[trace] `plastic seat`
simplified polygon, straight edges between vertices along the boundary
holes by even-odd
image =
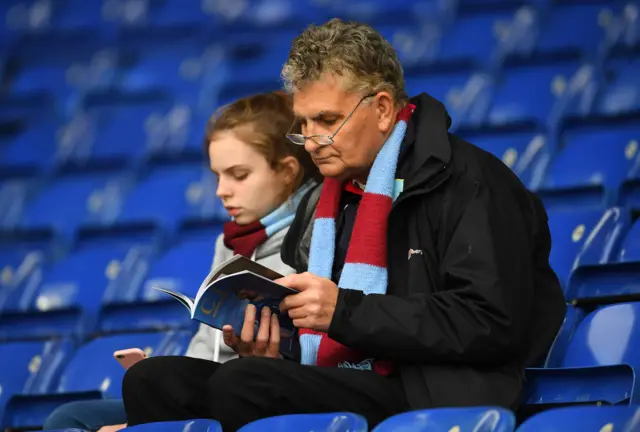
[[[181,421],[150,423],[127,427],[123,430],[135,432],[222,432],[222,428],[218,422],[214,420],[202,419],[197,419],[195,420]]]
[[[554,121],[566,111],[575,111],[583,113],[589,110],[592,102],[591,93],[586,93],[587,97],[583,100],[584,91],[592,80],[592,68],[582,69],[577,64],[565,62],[551,65],[512,66],[506,69],[502,78],[496,85],[496,89],[491,107],[488,114],[488,122],[493,125],[523,124],[544,126]]]
[[[6,231],[12,229],[18,224],[28,197],[34,183],[29,179],[17,178],[0,181],[0,229]]]
[[[110,173],[90,173],[67,175],[58,178],[44,187],[34,199],[28,203],[20,221],[20,228],[28,230],[47,228],[52,229],[64,235],[71,235],[81,224],[98,225],[108,224],[117,216],[118,205],[122,200],[128,188],[130,181],[120,173],[108,172]]]
[[[0,312],[5,309],[14,310],[27,309],[41,280],[43,268],[47,261],[44,245],[40,244],[27,245],[29,244],[10,243],[0,248]]]
[[[368,427],[366,419],[356,414],[348,413],[328,413],[326,414],[299,414],[278,416],[255,421],[241,428],[238,432],[257,432],[267,430],[277,432],[295,431],[334,432],[364,432],[368,431]]]
[[[135,302],[128,304],[111,304],[102,311],[101,328],[105,331],[113,331],[173,328],[188,328],[194,325],[189,313],[184,306],[169,296],[152,288],[156,286],[183,293],[195,299],[199,286],[210,271],[214,252],[215,241],[223,227],[219,225],[210,229],[200,230],[182,235],[180,240],[172,247],[167,250],[152,263],[141,287],[140,293]]]
[[[632,432],[640,430],[640,408],[635,406],[618,406],[614,407],[606,406],[599,407],[588,406],[584,407],[569,407],[550,410],[537,415],[528,420],[519,427],[518,432],[564,432],[570,430],[579,430],[583,432],[601,432],[605,431],[626,432]]]
[[[145,177],[136,185],[123,203],[122,210],[115,221],[120,224],[146,223],[162,227],[174,228],[179,220],[189,217],[213,217],[219,210],[218,198],[213,198],[211,188],[214,184],[212,173],[200,164],[190,164],[183,164],[152,167]]]
[[[634,58],[623,58],[611,60],[607,66],[609,74],[609,80],[602,93],[597,104],[597,111],[602,114],[611,115],[617,115],[635,111],[640,109],[640,57]]]
[[[0,169],[6,172],[26,173],[31,174],[41,170],[47,170],[53,168],[56,164],[58,149],[58,143],[56,137],[56,133],[58,129],[58,125],[50,121],[45,121],[37,123],[27,124],[24,129],[11,139],[9,143],[0,148]]]
[[[638,276],[640,269],[640,220],[636,220],[629,230],[624,230],[626,234],[622,243],[614,257],[605,264],[581,266],[576,269],[571,278],[567,292],[567,297],[573,300],[602,302],[631,295],[636,295],[640,293],[640,283]]]
[[[454,72],[456,73],[416,75],[407,77],[405,87],[410,96],[414,96],[426,92],[443,103],[453,118],[452,130],[461,124],[468,125],[479,125],[484,122],[489,105],[492,87],[492,82],[489,76],[480,74],[471,74],[467,72]]]
[[[19,393],[26,394],[35,394],[48,392],[56,383],[61,371],[61,366],[73,352],[73,346],[67,341],[45,341],[17,342],[0,344],[0,356],[3,360],[3,366],[0,370],[0,420],[4,417],[5,406],[13,394]],[[0,426],[4,429],[6,421],[1,421]]]
[[[603,212],[595,209],[591,210],[563,210],[549,211],[548,215],[552,244],[549,260],[559,279],[562,285],[566,287],[570,275],[573,269],[577,266],[579,257],[585,248],[585,244],[603,216]]]
[[[528,188],[535,189],[540,182],[550,158],[550,153],[548,139],[544,134],[529,132],[495,132],[493,133],[486,133],[468,134],[463,137],[467,140],[500,158],[521,180]]]
[[[497,407],[470,407],[466,408],[444,408],[414,411],[396,415],[382,422],[371,432],[413,431],[417,432],[440,431],[455,431],[494,432],[513,432],[515,428],[515,416],[511,411]]]
[[[637,140],[640,135],[640,126],[633,124],[615,126],[588,126],[567,130],[563,135],[563,146],[552,162],[545,178],[538,191],[547,207],[562,207],[605,208],[617,203],[619,187],[632,168],[640,154]]]
[[[8,419],[5,426],[15,428],[41,426],[49,414],[57,407],[69,401],[106,398],[121,398],[121,386],[125,371],[113,357],[114,351],[130,348],[140,348],[149,356],[174,355],[183,355],[185,347],[174,344],[176,333],[144,333],[108,336],[93,340],[80,347],[72,359],[67,363],[56,387],[50,393],[35,395],[15,395],[7,406]]]
[[[605,34],[606,15],[612,15],[609,4],[568,4],[554,7],[549,18],[542,26],[536,48],[539,53],[550,54],[561,54],[574,57],[589,53],[595,53],[603,41]]]
[[[92,124],[92,134],[90,139],[78,146],[77,152],[94,163],[101,164],[111,164],[120,166],[139,160],[156,147],[161,146],[166,138],[165,117],[172,105],[169,101],[159,98],[143,98],[130,97],[111,102],[91,104],[88,110],[88,115]]]
[[[13,339],[24,337],[46,337],[56,335],[74,336],[80,338],[94,330],[100,305],[105,299],[135,297],[137,293],[136,284],[140,283],[140,272],[146,271],[147,262],[152,252],[152,244],[150,239],[122,238],[112,234],[107,234],[112,238],[97,238],[81,241],[78,247],[65,258],[52,265],[44,273],[36,287],[22,294],[16,309],[15,302],[5,304],[4,311],[0,325],[0,338]]]
[[[640,352],[635,342],[640,335],[640,326],[638,326],[638,317],[640,313],[640,303],[624,303],[602,307],[589,314],[578,327],[568,344],[560,367],[543,369],[527,369],[527,384],[524,395],[524,402],[531,404],[557,405],[574,403],[637,404],[640,395],[636,381],[636,371],[640,364]]]
[[[565,317],[560,329],[557,334],[546,358],[543,367],[548,368],[560,367],[565,356],[567,347],[577,328],[585,317],[585,313],[583,309],[571,305],[567,305]]]

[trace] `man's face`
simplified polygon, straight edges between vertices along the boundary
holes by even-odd
[[[343,78],[332,75],[324,75],[320,79],[294,91],[293,98],[294,112],[305,136],[318,135],[333,136],[333,144],[323,146],[319,145],[312,139],[306,140],[305,147],[323,176],[365,181],[377,154],[384,143],[389,127],[384,111],[378,105],[378,95],[371,96],[359,103],[365,95],[346,92],[341,82]],[[353,110],[353,113],[335,136],[334,134]]]

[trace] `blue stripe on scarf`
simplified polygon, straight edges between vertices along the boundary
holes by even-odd
[[[352,289],[362,291],[365,295],[372,294],[385,294],[387,286],[387,269],[382,267],[361,263],[345,263],[341,275],[339,283],[339,288]]]
[[[268,237],[286,227],[290,226],[294,219],[297,208],[301,200],[304,196],[316,183],[312,181],[308,181],[308,182],[300,186],[296,192],[292,195],[281,205],[276,209],[261,219],[260,222],[265,228]]]
[[[393,132],[378,154],[375,160],[367,180],[365,189],[365,193],[373,193],[393,197],[393,193],[395,182],[395,176],[397,163],[401,146],[406,130],[407,126],[405,122],[400,122],[396,124]]]
[[[299,340],[301,348],[301,363],[307,365],[316,365],[317,359],[318,351],[321,339],[321,335],[307,333],[300,335]]]
[[[315,220],[311,241],[309,263],[308,268],[311,273],[324,278],[331,278],[333,262],[333,258],[335,251],[335,221],[331,218],[320,218]],[[312,251],[322,251],[322,253],[315,253]]]

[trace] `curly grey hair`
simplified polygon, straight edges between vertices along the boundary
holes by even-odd
[[[282,77],[287,91],[292,92],[310,82],[317,80],[324,74],[333,74],[345,77],[346,90],[363,94],[387,91],[392,95],[396,104],[408,99],[404,86],[403,70],[394,48],[381,34],[368,25],[354,22],[345,22],[336,18],[318,26],[311,25],[294,39],[288,58],[282,70]]]

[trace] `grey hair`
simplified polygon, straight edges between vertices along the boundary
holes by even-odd
[[[286,91],[291,93],[309,83],[317,80],[324,74],[333,74],[345,77],[346,91],[364,94],[389,91],[397,104],[408,99],[404,86],[403,70],[394,48],[382,35],[368,25],[354,22],[345,22],[336,18],[318,26],[312,24],[294,39],[288,58],[281,73]]]

